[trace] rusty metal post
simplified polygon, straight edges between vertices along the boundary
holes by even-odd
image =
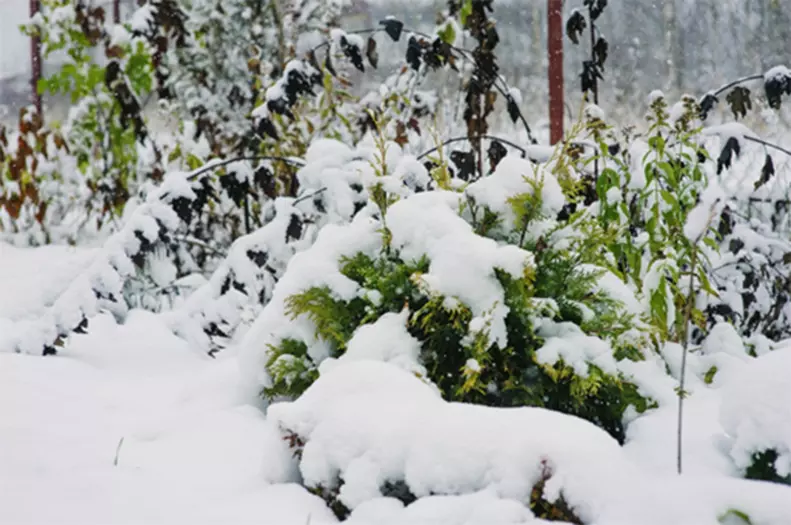
[[[30,49],[31,55],[31,81],[32,101],[36,108],[38,114],[43,120],[42,105],[42,99],[38,89],[38,84],[42,74],[41,47],[40,39],[37,35],[31,38],[31,45]],[[31,19],[39,12],[39,4],[38,0],[30,0],[29,9]]]
[[[549,90],[550,143],[554,145],[563,139],[564,103],[563,39],[563,0],[548,0],[548,55],[549,69],[548,74]]]
[[[113,0],[113,23],[116,24],[120,24],[121,20],[120,9],[120,0]]]

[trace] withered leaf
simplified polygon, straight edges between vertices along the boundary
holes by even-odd
[[[608,56],[608,43],[603,37],[599,37],[595,44],[593,48],[593,54],[595,62],[599,68],[603,69]]]
[[[717,174],[721,174],[724,169],[731,167],[733,159],[739,156],[741,148],[739,141],[734,137],[730,137],[723,148],[718,159]]]
[[[773,160],[771,156],[767,152],[764,164],[761,171],[761,178],[755,183],[754,188],[756,190],[766,184],[775,174],[775,168]]]
[[[746,116],[748,111],[752,109],[751,93],[748,88],[741,86],[737,86],[727,95],[726,100],[730,107],[734,115],[734,118],[737,120]]]
[[[329,49],[328,50],[325,58],[324,65],[325,69],[334,77],[337,77],[337,73],[333,65],[331,57],[331,53]]]
[[[701,120],[706,120],[708,114],[712,111],[719,101],[717,97],[712,93],[706,93],[699,102],[700,112],[700,116]]]
[[[389,18],[378,22],[383,26],[385,31],[388,35],[394,41],[399,41],[404,27],[404,23],[396,19],[392,18]]]
[[[296,214],[292,214],[288,225],[286,231],[286,242],[290,242],[292,240],[297,240],[301,238],[303,229],[303,222],[301,218]]]
[[[379,57],[376,40],[372,37],[368,38],[367,46],[366,55],[370,64],[373,68],[378,69]]]
[[[579,44],[579,36],[583,33],[587,26],[587,23],[583,15],[578,11],[574,9],[566,24],[566,33],[569,39],[575,44]]]

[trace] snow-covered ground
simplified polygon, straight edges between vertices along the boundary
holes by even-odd
[[[735,505],[752,515],[755,524],[791,524],[791,488],[738,480],[728,451],[737,449],[724,430],[749,438],[769,422],[775,422],[774,444],[788,440],[787,396],[768,403],[764,394],[779,391],[789,359],[783,349],[725,376],[722,388],[708,389],[690,397],[687,410],[685,476],[677,478],[675,470],[675,411],[666,407],[632,423],[625,448],[585,421],[537,409],[494,409],[445,403],[413,376],[389,364],[358,362],[331,370],[297,402],[272,406],[269,422],[254,401],[243,394],[240,365],[232,349],[211,360],[174,336],[155,314],[134,310],[123,326],[106,314],[93,320],[90,334],[76,335],[56,358],[0,352],[0,524],[155,524],[252,523],[270,525],[338,522],[324,502],[297,484],[300,474],[275,422],[314,437],[302,455],[301,476],[316,481],[342,471],[349,500],[357,502],[350,524],[441,524],[538,523],[519,500],[542,453],[551,459],[566,498],[586,501],[579,509],[600,524],[717,524],[715,517]],[[0,251],[0,316],[7,322],[37,313],[84,265],[91,251],[54,247],[23,250],[2,245]],[[370,480],[400,472],[427,496],[406,508],[393,498],[372,497]],[[466,496],[428,496],[442,491],[462,491]],[[723,400],[733,408],[720,417]],[[763,389],[749,395],[757,380]]]
[[[337,521],[321,500],[294,484],[269,484],[294,477],[281,437],[257,408],[243,402],[237,395],[239,368],[230,352],[216,360],[194,353],[186,343],[172,335],[154,315],[139,310],[121,327],[108,315],[94,320],[90,335],[76,336],[65,350],[55,359],[0,352],[0,524],[54,524],[295,523],[321,523]],[[4,322],[34,313],[81,270],[91,251],[55,247],[23,250],[0,244],[0,331]]]

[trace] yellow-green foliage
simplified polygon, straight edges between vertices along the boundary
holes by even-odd
[[[471,333],[470,326],[473,315],[469,307],[456,299],[427,292],[421,285],[420,275],[429,270],[429,260],[407,263],[392,251],[375,258],[360,254],[341,262],[342,272],[367,292],[350,301],[341,301],[325,288],[311,288],[288,299],[288,311],[293,317],[306,316],[315,324],[317,336],[330,344],[334,357],[342,354],[356,329],[388,312],[400,312],[406,307],[410,312],[407,329],[421,344],[420,359],[430,380],[436,384],[446,399],[495,406],[540,406],[579,416],[595,423],[622,441],[624,437],[622,415],[628,404],[644,410],[647,404],[633,385],[592,366],[586,376],[580,376],[562,362],[550,365],[536,363],[536,351],[544,344],[533,328],[534,317],[551,315],[556,321],[576,322],[591,334],[620,333],[629,328],[628,320],[613,300],[591,289],[596,276],[573,271],[574,260],[548,250],[535,271],[516,279],[499,270],[496,275],[504,290],[506,306],[510,309],[506,319],[508,342],[504,349],[490,343],[487,328]],[[269,397],[298,395],[316,378],[318,365],[309,359],[304,343],[287,340],[271,350],[268,370],[273,378],[273,386],[263,393]],[[559,308],[547,310],[536,298],[552,296]],[[579,304],[597,314],[593,320],[583,321]]]

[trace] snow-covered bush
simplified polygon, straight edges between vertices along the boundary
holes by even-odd
[[[724,523],[755,523],[781,525],[788,519],[788,488],[750,481],[705,477],[686,478],[645,472],[635,466],[614,439],[595,426],[575,417],[536,407],[495,408],[447,402],[430,386],[396,364],[367,361],[348,362],[329,368],[298,400],[270,405],[267,418],[279,425],[294,453],[303,483],[330,503],[335,514],[351,523],[532,523],[535,518],[570,523],[635,523],[654,525],[673,523],[694,523],[717,525]]]
[[[554,220],[566,200],[553,175],[518,157],[505,157],[491,176],[469,185],[465,192],[434,190],[411,194],[404,185],[405,174],[414,169],[426,180],[425,168],[410,156],[401,156],[394,145],[377,161],[386,167],[367,181],[373,203],[348,226],[323,229],[313,247],[295,257],[244,343],[265,367],[264,394],[269,398],[299,396],[334,360],[377,359],[394,362],[434,384],[447,399],[497,406],[543,406],[588,419],[623,440],[623,413],[630,404],[641,412],[650,403],[618,372],[619,359],[641,359],[647,338],[637,327],[635,316],[600,282],[608,270],[600,266],[605,237],[593,221],[576,216],[566,221]],[[470,211],[471,202],[487,216],[478,222]],[[380,340],[391,342],[381,348]]]
[[[40,80],[39,91],[68,97],[73,105],[62,125],[52,124],[62,138],[72,162],[62,162],[50,176],[63,181],[77,180],[81,183],[55,205],[62,207],[65,199],[82,209],[86,222],[97,221],[99,228],[104,223],[120,217],[127,202],[146,179],[161,180],[163,173],[161,159],[142,114],[143,99],[154,90],[154,66],[149,41],[131,34],[123,25],[108,23],[104,9],[66,0],[45,0],[41,10],[25,30],[41,39],[44,58],[56,52],[69,57],[56,73]],[[64,219],[56,215],[47,222],[55,223]],[[64,189],[74,185],[64,184]]]

